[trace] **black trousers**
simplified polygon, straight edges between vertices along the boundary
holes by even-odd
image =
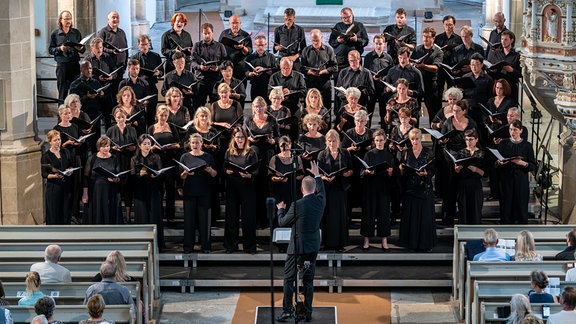
[[[184,213],[184,235],[183,246],[185,252],[191,252],[193,251],[196,238],[195,232],[197,227],[202,251],[211,250],[210,235],[210,228],[211,224],[209,211],[211,202],[210,194],[205,196],[200,196],[184,197],[183,201]]]
[[[303,284],[304,303],[306,314],[312,314],[312,306],[314,290],[313,283],[315,272],[315,263],[317,255],[317,251],[312,253],[298,255],[294,254],[288,254],[285,262],[284,275],[284,289],[283,308],[284,312],[292,312],[294,303],[293,300],[297,285],[296,278],[298,267],[303,268],[304,262],[309,261],[310,265],[308,269],[304,269],[300,276],[302,280]],[[298,300],[298,296],[296,296],[296,300]]]
[[[71,82],[77,78],[80,74],[80,69],[79,62],[69,62],[65,63],[58,63],[56,69],[56,73],[58,93],[58,98],[63,101],[68,94],[68,93]]]

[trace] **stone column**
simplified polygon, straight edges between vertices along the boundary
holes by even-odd
[[[131,17],[132,39],[132,45],[137,45],[137,41],[140,34],[149,34],[149,23],[146,18],[146,0],[131,0]]]
[[[43,209],[43,189],[40,171],[40,144],[34,139],[35,101],[36,88],[35,75],[35,50],[33,20],[34,0],[13,0],[9,1],[0,1],[0,28],[3,32],[0,38],[0,76],[1,90],[0,109],[1,119],[5,119],[0,132],[0,187],[1,191],[0,224],[38,224],[44,222]]]

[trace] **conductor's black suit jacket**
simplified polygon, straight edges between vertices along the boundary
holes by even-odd
[[[306,254],[318,252],[320,247],[320,226],[324,211],[325,205],[325,191],[323,182],[320,177],[315,177],[316,187],[316,193],[310,194],[298,200],[291,205],[286,213],[284,209],[278,209],[278,217],[279,225],[283,227],[292,226],[291,237],[287,252],[289,254]]]

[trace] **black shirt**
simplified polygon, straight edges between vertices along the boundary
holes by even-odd
[[[102,38],[104,41],[113,45],[120,49],[128,48],[127,38],[125,33],[122,29],[118,27],[116,32],[108,25],[99,31],[98,32],[98,37]],[[115,65],[118,67],[122,65],[126,67],[128,59],[128,52],[127,50],[117,54],[114,54],[114,50],[108,48],[104,45],[104,52],[109,54],[115,61]],[[119,77],[122,78],[121,74]]]
[[[416,98],[423,95],[423,80],[421,72],[416,68],[410,64],[406,65],[404,68],[397,64],[390,69],[386,77],[385,76],[385,81],[393,85],[398,79],[402,78],[406,79],[409,83],[409,89],[413,91],[413,94],[410,96]]]
[[[305,76],[306,79],[312,81],[325,81],[329,80],[332,74],[337,72],[338,68],[334,50],[330,47],[324,44],[322,44],[320,48],[317,50],[311,45],[304,48],[301,54],[301,71]],[[307,74],[308,68],[328,69],[329,74],[317,76]]]
[[[396,44],[395,39],[392,37],[386,35],[385,32],[397,38],[407,35],[409,35],[404,39],[404,43],[416,46],[416,35],[415,31],[412,27],[405,25],[404,27],[400,28],[395,24],[389,25],[382,31],[386,40],[387,48],[387,52],[393,59],[395,63],[398,63],[398,59],[397,57],[400,46]]]
[[[476,87],[464,89],[464,98],[467,99],[470,108],[476,109],[479,108],[478,102],[486,106],[489,99],[492,95],[493,87],[493,80],[486,72],[482,71],[478,77],[479,78],[475,78],[472,72],[467,73],[462,77],[467,77],[472,78],[476,86]]]
[[[460,36],[453,32],[449,38],[445,32],[435,35],[434,43],[441,47],[448,45],[448,48],[442,51],[444,52],[443,59],[443,63],[448,64],[452,63],[452,54],[455,47],[462,44],[462,40]]]
[[[74,47],[70,47],[64,52],[59,49],[61,45],[66,42],[72,42],[79,43],[82,39],[81,32],[74,28],[70,28],[69,33],[64,33],[63,29],[56,29],[51,33],[50,38],[49,53],[54,56],[55,61],[58,63],[62,63],[79,62],[80,58],[79,53],[85,53],[85,46],[78,52]]]
[[[157,53],[149,51],[148,53],[138,52],[131,57],[131,58],[139,61],[141,70],[139,76],[144,76],[146,80],[152,88],[156,88],[155,85],[157,84],[158,80],[156,76],[145,75],[141,68],[147,69],[152,70],[156,69],[162,62],[161,56]],[[157,69],[160,71],[160,76],[164,75],[164,66]]]
[[[429,53],[428,57],[424,59],[423,64],[431,65],[435,65],[439,67],[439,64],[443,62],[443,52],[439,49],[433,46],[429,49],[425,49],[424,45],[418,45],[412,53],[411,58],[414,59],[418,59],[424,56]],[[430,84],[437,79],[437,72],[431,72],[426,70],[422,68],[423,69],[419,69],[422,75],[423,80],[424,84]]]
[[[366,29],[363,23],[354,21],[353,24],[358,26],[359,30],[356,34],[358,40],[355,42],[348,40],[340,44],[337,39],[337,35],[331,33],[329,40],[329,45],[333,48],[340,67],[348,66],[348,61],[347,57],[349,52],[352,50],[357,50],[361,55],[363,52],[365,47],[368,45],[369,39]],[[347,25],[343,22],[337,22],[333,28],[344,34],[346,33],[346,30],[352,25]]]
[[[216,61],[221,62],[227,57],[226,50],[223,44],[213,40],[208,43],[203,40],[195,43],[192,51],[206,61]],[[196,70],[200,72],[204,77],[208,79],[217,80],[220,76],[220,71],[210,71],[212,70],[202,71],[200,69],[201,61],[196,59],[193,56],[192,61],[192,67]]]
[[[238,42],[242,40],[242,44],[248,49],[248,54],[252,52],[252,39],[249,33],[241,29],[239,31],[237,35],[233,35],[231,29],[226,29],[221,32],[219,39],[220,43],[224,37],[229,38]],[[242,50],[231,47],[224,44],[227,55],[226,58],[233,62],[235,69],[239,66],[239,63],[243,61],[247,57],[242,52]]]
[[[276,72],[279,69],[277,61],[274,56],[274,55],[266,51],[260,56],[257,52],[250,54],[246,57],[245,61],[250,63],[253,67],[271,68],[272,73]],[[262,86],[267,87],[271,74],[268,74],[268,72],[264,72],[259,76],[255,76],[251,77],[247,75],[253,70],[249,67],[246,67],[245,75],[248,77],[252,85],[253,86],[260,87]]]
[[[306,39],[304,29],[296,24],[289,28],[284,24],[274,29],[274,45],[281,45],[289,48],[283,48],[279,51],[273,50],[274,53],[279,53],[278,56],[281,57],[290,56],[301,52],[306,46]],[[293,43],[294,45],[288,46]]]
[[[350,87],[356,87],[360,89],[363,93],[369,95],[374,92],[374,84],[371,73],[366,69],[360,66],[355,72],[352,68],[348,67],[339,72],[338,80],[336,86],[340,86],[346,89]],[[342,96],[345,94],[338,92],[338,96]]]

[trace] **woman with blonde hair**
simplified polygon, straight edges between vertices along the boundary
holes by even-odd
[[[327,132],[325,137],[326,141],[326,149],[320,152],[318,158],[318,166],[321,170],[321,176],[326,188],[326,199],[327,203],[325,208],[323,222],[323,239],[326,249],[336,250],[338,252],[344,252],[344,247],[347,243],[348,237],[348,219],[347,215],[348,205],[347,192],[350,186],[350,178],[353,174],[352,158],[349,151],[340,147],[340,136],[336,130],[332,129]]]
[[[532,233],[528,230],[524,230],[519,233],[516,240],[515,255],[515,261],[542,261],[544,257],[540,254],[536,253],[535,248],[535,241]]]
[[[183,94],[177,87],[172,87],[167,90],[165,97],[166,99],[166,105],[168,108],[170,113],[168,119],[168,123],[178,126],[179,135],[183,138],[187,131],[186,126],[191,119],[190,116],[189,107],[184,107],[183,102]]]
[[[44,296],[44,292],[40,291],[41,281],[39,273],[35,271],[32,271],[27,274],[25,282],[26,286],[26,296],[22,297],[18,302],[18,306],[34,306],[37,300]]]
[[[306,115],[311,114],[316,114],[322,117],[322,122],[320,125],[320,129],[323,134],[330,128],[330,123],[331,117],[328,109],[324,106],[322,96],[320,91],[316,88],[312,88],[308,90],[305,101],[306,105],[302,111],[301,118],[302,122]],[[302,129],[304,129],[304,125],[302,125]]]
[[[270,91],[269,97],[270,103],[268,112],[277,122],[280,120],[278,124],[280,135],[286,135],[290,136],[294,134],[294,132],[290,130],[295,126],[292,118],[291,118],[291,113],[290,109],[283,105],[284,95],[281,89],[275,88]]]
[[[106,305],[103,297],[99,294],[95,294],[95,295],[89,298],[86,304],[86,308],[90,317],[89,319],[80,321],[79,324],[114,324],[114,322],[104,319],[103,315]]]

